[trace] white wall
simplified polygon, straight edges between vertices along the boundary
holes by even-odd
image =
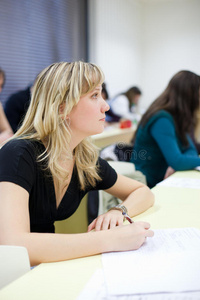
[[[141,100],[141,106],[146,108],[163,90],[166,86],[170,78],[178,71],[182,69],[187,69],[195,72],[199,74],[200,70],[200,0],[93,0],[89,0],[90,13],[89,26],[90,30],[89,35],[89,56],[90,60],[100,65],[105,73],[109,91],[112,96],[119,92],[124,90],[133,85],[138,85],[143,90],[143,96]]]
[[[177,72],[181,70],[186,69],[200,74],[200,0],[165,0],[150,1],[146,0],[143,5],[143,16],[142,55],[142,86],[144,91],[143,100],[145,105],[147,105],[155,99],[165,88],[171,77]]]
[[[137,0],[90,0],[89,3],[90,14],[89,25],[89,57],[90,61],[100,65],[104,72],[106,77],[106,82],[111,96],[115,95],[116,93],[124,91],[135,84],[140,84],[141,80],[141,72],[140,68],[141,60],[141,49],[140,36],[141,38],[140,27],[141,18],[140,11],[140,6]]]

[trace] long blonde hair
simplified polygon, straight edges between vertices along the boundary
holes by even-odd
[[[62,167],[59,162],[61,157],[66,160],[72,160],[74,154],[75,160],[75,164],[78,174],[81,189],[85,189],[88,184],[95,186],[96,180],[100,180],[97,163],[98,155],[97,148],[91,142],[89,138],[84,139],[74,150],[74,153],[71,152],[69,145],[71,138],[70,125],[66,120],[73,107],[78,103],[81,96],[93,90],[98,85],[103,83],[104,79],[104,75],[99,67],[93,64],[79,61],[70,63],[66,62],[54,63],[40,72],[35,81],[32,92],[31,102],[23,122],[21,126],[13,138],[29,139],[41,141],[45,144],[46,150],[37,159],[41,161],[48,161],[47,167],[51,172],[52,176],[57,179],[59,183],[68,178],[69,171]],[[63,153],[67,153],[66,157],[63,158]],[[64,108],[61,114],[61,104]]]

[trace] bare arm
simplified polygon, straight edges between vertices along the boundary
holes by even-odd
[[[0,192],[1,196],[0,201],[0,244],[9,245],[17,245],[26,247],[28,251],[32,266],[42,262],[47,262],[58,261],[92,255],[104,252],[115,251],[120,251],[138,249],[144,242],[146,238],[153,236],[153,232],[149,229],[150,225],[145,222],[138,222],[128,225],[119,227],[109,230],[77,234],[60,234],[38,233],[30,233],[30,225],[28,205],[29,194],[25,189],[15,184],[7,182],[0,182]]]
[[[120,174],[118,174],[118,178],[116,182],[110,189],[109,189],[105,191],[117,197],[123,201],[125,201],[123,203],[127,208],[129,213],[132,217],[137,215],[145,211],[149,208],[154,204],[154,196],[150,189],[145,185],[142,183],[127,177]]]
[[[7,119],[5,114],[1,103],[0,104],[0,143],[4,142],[6,140],[12,136],[13,134],[13,132],[11,127]]]
[[[123,205],[125,205],[128,210],[129,215],[132,217],[137,215],[145,211],[149,208],[154,204],[154,196],[150,189],[145,185],[135,180],[129,178],[119,174],[116,183],[109,189],[105,191],[109,193],[123,201]],[[95,228],[96,230],[112,228],[123,223],[123,217],[121,211],[112,210],[100,216],[96,219],[89,225],[88,230],[89,231]]]

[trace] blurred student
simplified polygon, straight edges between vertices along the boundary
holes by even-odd
[[[109,100],[109,95],[105,81],[103,84],[102,82],[102,97],[105,101]]]
[[[93,64],[81,62],[65,62],[55,63],[46,68],[38,75],[34,84],[30,104],[22,125],[11,140],[0,149],[0,243],[25,246],[28,250],[30,259],[32,265],[44,262],[58,261],[92,255],[104,252],[138,249],[145,241],[147,237],[152,237],[153,233],[146,222],[136,222],[121,227],[124,217],[123,212],[128,211],[131,216],[139,214],[153,205],[154,197],[148,187],[132,179],[120,175],[104,160],[98,157],[97,149],[87,137],[100,133],[104,130],[105,113],[109,108],[101,93],[104,76],[100,68]],[[98,217],[90,224],[86,233],[74,234],[55,234],[54,221],[69,218],[77,209],[82,199],[89,191],[104,189],[109,193],[118,197],[123,201],[123,206],[115,207]]]
[[[32,86],[31,85],[26,88],[27,89],[21,90],[11,95],[8,99],[5,104],[5,113],[10,124],[12,128],[13,132],[16,132],[19,128],[22,122],[28,108],[30,102],[31,94],[31,88]]]
[[[0,145],[3,141],[4,142],[13,135],[13,132],[11,127],[8,121],[4,112],[4,110],[2,105],[0,102]],[[5,83],[5,73],[0,67],[0,93],[1,93]]]
[[[151,188],[175,171],[180,171],[193,169],[200,165],[200,158],[190,136],[190,132],[196,126],[197,120],[197,111],[199,110],[200,100],[199,87],[200,89],[200,77],[194,73],[185,70],[179,72],[173,76],[164,92],[152,103],[142,118],[137,129],[134,140],[134,146],[131,160],[135,165],[136,169],[141,171],[146,177],[148,186]]]
[[[137,87],[135,86],[130,88],[125,92],[119,94],[113,98],[108,102],[110,106],[110,111],[120,118],[121,119],[127,119],[132,121],[134,120],[138,121],[140,119],[140,115],[138,110],[138,106],[139,100],[142,94],[141,90]]]
[[[120,118],[121,117],[113,113],[114,112],[110,109],[106,112],[106,116],[105,127],[109,126],[111,122],[112,123],[115,122],[119,122]],[[102,85],[102,95],[103,99],[109,103],[109,95],[105,81]]]
[[[199,109],[196,114],[197,122],[196,126],[193,129],[191,133],[191,136],[196,148],[199,155],[200,155],[200,109]]]

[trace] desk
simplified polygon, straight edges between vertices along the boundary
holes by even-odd
[[[96,256],[55,263],[42,264],[4,288],[0,292],[0,299],[3,300],[31,300],[35,299],[52,300],[64,299],[75,300],[78,295],[97,268],[101,268],[101,255],[96,255]],[[134,218],[136,220],[142,220],[150,222],[152,229],[167,228],[195,227],[200,229],[200,220],[199,216],[200,206],[200,189],[193,189],[158,186],[152,189],[156,198],[155,206],[145,212]],[[185,172],[178,172],[171,176],[180,177],[200,178],[200,172],[194,171],[189,171]]]
[[[118,125],[114,125],[109,127],[106,127],[104,131],[102,133],[95,135],[94,135],[91,137],[95,145],[100,148],[103,148],[116,143],[119,142],[130,143],[130,142],[133,137],[136,127],[133,126],[130,128],[119,129],[119,123]]]

